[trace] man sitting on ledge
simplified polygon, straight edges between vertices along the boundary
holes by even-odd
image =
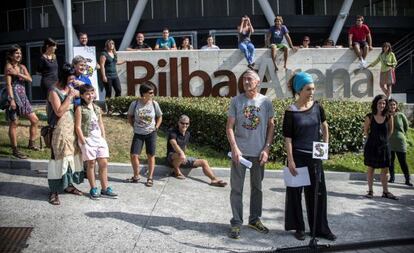
[[[167,159],[168,163],[173,169],[176,179],[185,179],[185,177],[181,172],[180,168],[190,168],[202,167],[204,174],[211,179],[210,185],[213,186],[224,187],[228,184],[226,182],[217,178],[214,174],[207,161],[203,159],[199,159],[191,157],[187,157],[185,154],[185,149],[189,142],[190,138],[190,134],[187,130],[189,126],[190,122],[189,116],[184,115],[180,115],[178,122],[178,127],[174,128],[169,132],[167,142]]]

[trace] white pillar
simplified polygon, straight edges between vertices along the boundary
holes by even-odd
[[[336,45],[338,38],[342,30],[344,24],[348,15],[353,2],[353,0],[344,0],[340,11],[338,15],[335,23],[330,34],[329,39],[333,40],[335,45]]]
[[[124,34],[121,44],[119,48],[120,51],[124,50],[128,47],[132,40],[135,36],[135,31],[138,26],[140,20],[142,16],[144,10],[148,1],[149,0],[138,0],[131,18],[128,24],[128,26]]]
[[[276,16],[275,15],[273,11],[271,6],[270,5],[267,0],[258,0],[259,3],[264,14],[269,25],[269,26],[273,26],[274,24],[274,20]]]

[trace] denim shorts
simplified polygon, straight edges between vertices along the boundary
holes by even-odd
[[[190,157],[186,157],[186,160],[183,165],[182,163],[180,166],[180,168],[195,168],[194,164],[197,159],[198,158]],[[170,166],[172,167],[172,155],[176,153],[174,152],[170,152],[167,157],[167,161]]]
[[[131,145],[130,154],[136,155],[140,155],[144,144],[145,143],[146,150],[146,154],[151,155],[149,156],[154,156],[156,151],[156,141],[157,133],[158,132],[154,131],[153,132],[145,135],[137,134],[135,133],[133,137],[132,143]]]

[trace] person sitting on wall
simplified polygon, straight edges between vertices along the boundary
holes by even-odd
[[[355,54],[359,58],[360,62],[360,67],[365,69],[368,65],[365,59],[369,51],[373,50],[372,45],[372,39],[369,27],[363,23],[364,17],[359,14],[356,18],[356,24],[350,28],[348,32],[348,36],[349,48],[354,50]]]
[[[190,44],[190,40],[189,37],[183,37],[181,46],[180,46],[179,50],[193,50],[193,46]]]
[[[287,62],[288,56],[288,46],[282,43],[284,37],[287,40],[289,47],[296,51],[296,48],[293,46],[292,41],[289,35],[289,32],[287,28],[283,23],[283,19],[281,16],[277,16],[274,20],[275,25],[270,28],[268,32],[266,37],[267,39],[267,44],[271,49],[272,59],[274,64],[275,70],[275,71],[279,70],[276,64],[276,55],[278,50],[283,50],[284,52],[284,68],[286,69]]]
[[[149,45],[144,42],[144,34],[142,33],[137,33],[136,36],[136,41],[127,48],[126,47],[126,51],[135,51],[148,50],[152,50],[152,49]]]
[[[214,39],[212,35],[208,35],[207,40],[207,45],[205,45],[200,49],[203,50],[219,50],[220,48],[216,45],[214,43]]]
[[[301,43],[300,48],[310,48],[310,37],[308,36],[304,36],[302,41],[302,45]]]
[[[158,38],[154,49],[157,50],[175,50],[177,49],[175,40],[174,39],[174,38],[169,36],[169,30],[166,26],[163,30],[163,33],[162,38]]]
[[[226,182],[217,178],[212,170],[209,165],[207,160],[191,157],[187,157],[185,153],[186,148],[189,143],[190,137],[190,133],[187,131],[190,123],[190,118],[186,115],[181,115],[179,118],[177,127],[170,129],[168,136],[167,147],[167,160],[168,164],[172,167],[176,178],[179,179],[185,179],[185,177],[181,172],[180,168],[190,168],[202,167],[203,173],[211,179],[210,186],[224,187],[228,184]]]

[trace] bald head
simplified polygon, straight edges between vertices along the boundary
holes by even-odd
[[[249,69],[245,71],[242,75],[244,77],[249,77],[253,79],[253,80],[260,81],[260,78],[256,71]]]

